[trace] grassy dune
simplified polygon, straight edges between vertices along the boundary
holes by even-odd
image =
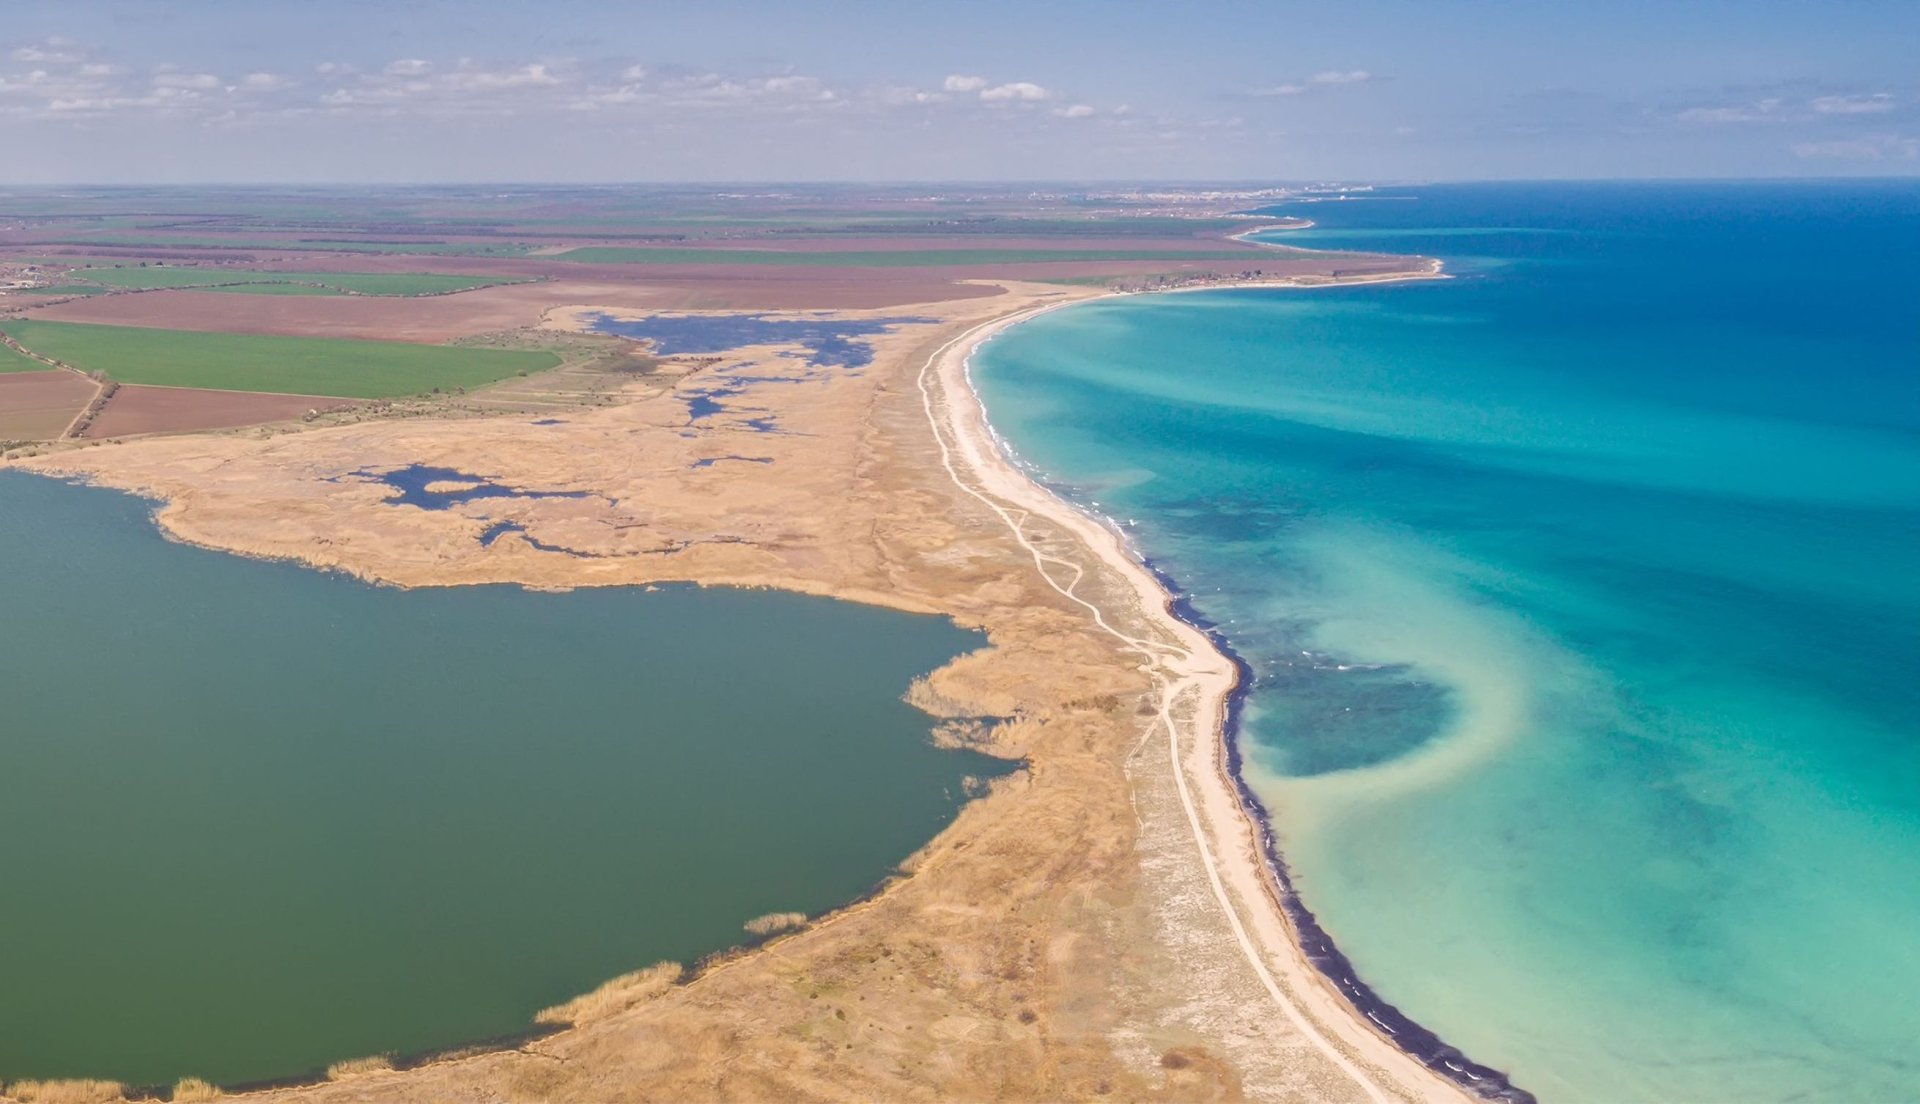
[[[36,321],[8,321],[0,329],[24,346],[85,371],[98,370],[123,383],[374,399],[419,394],[437,389],[470,388],[555,366],[559,358],[548,352],[465,348],[363,340],[217,333]]]
[[[558,254],[553,259],[572,262],[677,265],[721,264],[783,266],[870,267],[959,267],[1047,262],[1096,262],[1152,260],[1256,261],[1262,254],[1252,249],[1216,250],[982,249],[856,250],[840,251],[792,251],[724,249],[585,247]]]

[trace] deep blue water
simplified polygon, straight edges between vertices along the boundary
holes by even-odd
[[[441,467],[417,463],[385,471],[362,470],[352,473],[355,477],[383,484],[399,492],[388,499],[389,503],[429,510],[445,510],[454,505],[482,499],[501,498],[537,499],[542,498],[590,498],[589,492],[524,489],[498,483],[484,476]],[[436,488],[436,483],[453,485]]]
[[[1108,300],[1043,316],[992,341],[975,364],[991,417],[1023,458],[1123,522],[1255,668],[1243,740],[1247,780],[1268,806],[1303,897],[1375,990],[1451,1042],[1550,1101],[1920,1099],[1920,691],[1920,252],[1920,182],[1867,183],[1459,185],[1386,191],[1381,198],[1273,208],[1316,219],[1316,229],[1270,235],[1276,244],[1434,254],[1458,277],[1446,282],[1305,291],[1243,290]]]

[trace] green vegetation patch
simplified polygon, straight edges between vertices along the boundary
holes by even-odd
[[[119,268],[98,268],[83,270],[78,277],[119,288],[136,289],[187,288],[235,285],[235,290],[250,290],[252,285],[273,286],[315,285],[310,293],[320,294],[350,292],[371,295],[396,296],[441,294],[522,281],[487,276],[422,273],[369,273],[279,272],[258,270],[162,266]],[[267,292],[281,294],[300,294],[296,292]]]
[[[1256,249],[1212,250],[970,249],[799,251],[667,248],[585,247],[558,254],[552,259],[586,263],[686,265],[715,264],[781,266],[880,267],[960,267],[1049,262],[1101,262],[1154,260],[1257,261],[1263,254]]]
[[[552,352],[464,348],[363,340],[217,333],[38,321],[7,321],[1,329],[25,347],[85,371],[100,371],[124,383],[375,399],[481,386],[515,375],[545,370],[559,363]]]
[[[101,294],[108,289],[95,285],[67,284],[69,285],[53,285],[27,289],[22,289],[21,293],[42,296],[79,296]]]
[[[388,242],[327,239],[277,240],[203,238],[164,236],[110,236],[41,241],[35,246],[62,246],[83,250],[99,248],[137,249],[201,249],[277,253],[358,253],[448,256],[515,256],[527,254],[534,247],[523,243],[427,242]]]
[[[244,284],[196,287],[191,290],[208,293],[239,294],[246,295],[339,297],[349,294],[338,288],[306,284],[270,283],[248,283]]]
[[[0,345],[0,374],[45,371],[52,370],[50,366],[26,356],[5,345]]]

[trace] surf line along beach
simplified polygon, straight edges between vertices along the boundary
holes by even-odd
[[[1138,656],[1157,689],[1156,711],[1131,759],[1165,755],[1192,840],[1215,901],[1259,986],[1300,1034],[1373,1099],[1458,1100],[1461,1095],[1528,1102],[1532,1097],[1494,1070],[1478,1065],[1370,993],[1297,899],[1258,806],[1239,781],[1230,730],[1243,678],[1242,664],[1196,620],[1181,616],[1179,597],[1112,527],[1037,483],[1013,464],[969,378],[974,350],[1009,328],[1046,313],[1090,299],[1036,307],[978,325],[937,348],[920,367],[916,385],[947,476],[1001,519],[1049,586],[1085,610],[1096,626]],[[1383,279],[1443,279],[1437,261],[1428,271]],[[1273,282],[1274,289],[1306,289],[1300,285]]]

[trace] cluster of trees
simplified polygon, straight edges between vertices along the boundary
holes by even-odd
[[[117,382],[106,380],[103,374],[97,371],[88,374],[90,378],[103,382],[103,386],[71,428],[70,436],[77,438],[83,436],[94,421],[120,387]]]

